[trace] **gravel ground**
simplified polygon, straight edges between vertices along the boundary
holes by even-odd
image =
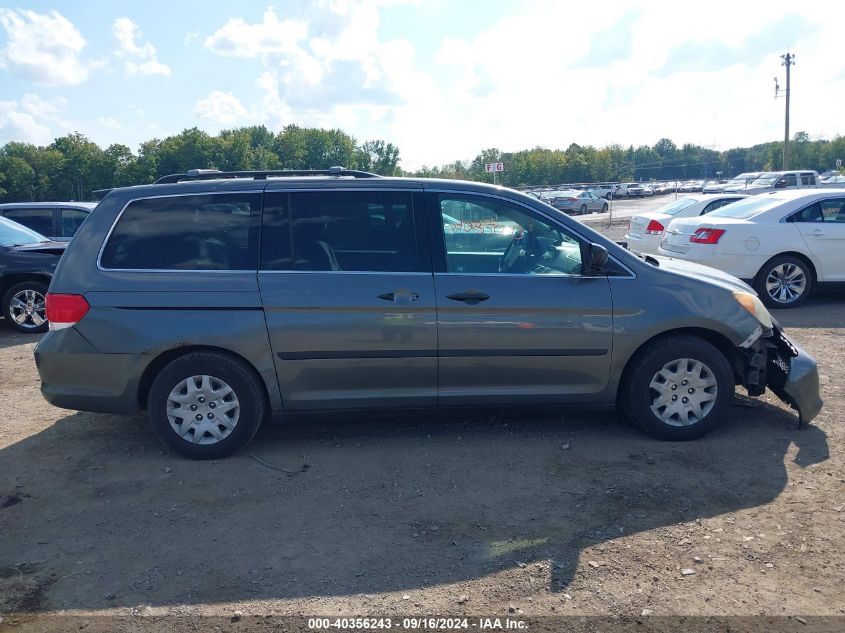
[[[820,364],[825,408],[812,426],[797,431],[795,416],[771,395],[754,401],[740,397],[718,431],[697,442],[673,444],[647,440],[615,414],[538,412],[300,418],[263,429],[245,452],[224,461],[190,462],[168,453],[151,435],[143,418],[60,411],[41,399],[32,353],[38,337],[14,334],[0,321],[0,450],[0,626],[17,625],[23,630],[64,630],[55,615],[108,616],[108,630],[137,630],[138,616],[179,615],[189,628],[202,627],[201,616],[262,615],[470,614],[499,616],[582,615],[839,615],[845,614],[845,519],[842,370],[845,359],[845,294],[815,296],[805,307],[775,315]]]

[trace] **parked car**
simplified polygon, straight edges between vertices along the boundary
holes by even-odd
[[[2,315],[10,326],[19,332],[30,333],[46,332],[48,326],[46,314],[45,299],[52,274],[67,244],[53,241],[11,220],[0,216],[0,295],[2,302]]]
[[[616,189],[616,185],[612,184],[598,184],[591,187],[590,191],[591,191],[600,197],[607,199],[613,198]]]
[[[830,188],[845,188],[845,175],[835,175],[829,177],[821,182],[820,185],[821,187]]]
[[[765,172],[747,172],[742,173],[727,181],[720,181],[716,183],[712,182],[705,185],[702,190],[703,193],[722,193],[726,192],[733,193],[743,193],[747,185],[760,176]]]
[[[781,191],[749,198],[724,207],[702,217],[673,220],[665,232],[659,248],[660,254],[711,266],[745,280],[756,289],[765,304],[770,307],[787,308],[799,305],[808,297],[814,286],[825,283],[845,281],[845,188]]]
[[[640,184],[636,183],[628,183],[626,186],[626,192],[629,197],[643,197],[645,193],[643,188]]]
[[[5,217],[18,223],[54,241],[69,241],[96,205],[96,203],[74,202],[30,202],[28,203],[8,203],[0,204],[0,217]]]
[[[608,209],[608,204],[606,200],[589,191],[583,191],[572,190],[556,192],[543,200],[545,202],[556,209],[567,213],[571,215],[577,215],[595,212],[606,212]]]
[[[624,238],[631,250],[642,253],[657,254],[664,231],[673,218],[701,216],[746,197],[740,194],[692,194],[673,200],[654,211],[637,214],[631,217],[627,233]]]
[[[702,436],[727,416],[737,383],[758,396],[769,386],[810,422],[821,408],[816,362],[788,338],[747,285],[724,273],[684,262],[639,257],[573,219],[522,193],[485,184],[446,180],[386,178],[335,168],[320,172],[191,172],[164,177],[156,184],[116,189],[107,194],[69,245],[52,279],[46,307],[51,328],[34,350],[43,395],[51,404],[66,408],[128,414],[146,410],[156,431],[171,448],[191,458],[218,458],[242,448],[271,414],[320,410],[465,406],[488,407],[571,404],[619,408],[647,432],[661,439],[684,440]],[[496,224],[517,226],[507,246],[494,233],[474,251],[451,251],[444,235],[444,217],[462,203]]]
[[[655,185],[651,184],[643,184],[642,186],[643,192],[644,197],[651,197],[655,195]]]
[[[813,188],[818,186],[818,175],[816,171],[800,170],[796,171],[766,172],[745,186],[739,185],[724,188],[726,192],[738,192],[753,195],[784,189],[798,189]]]

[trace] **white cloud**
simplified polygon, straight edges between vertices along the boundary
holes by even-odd
[[[101,66],[101,62],[82,61],[80,55],[87,43],[76,27],[56,10],[42,15],[34,11],[21,9],[0,9],[0,26],[5,31],[7,40],[5,45],[0,51],[0,69],[6,68],[18,75],[35,83],[48,86],[80,84],[87,79],[91,69]]]
[[[125,70],[127,76],[146,75],[159,75],[168,76],[172,73],[170,67],[158,61],[156,48],[149,42],[141,42],[141,32],[137,25],[129,17],[122,17],[115,20],[113,27],[113,33],[118,43],[117,56],[126,59]]]
[[[261,98],[249,100],[248,117],[279,127],[291,123],[344,128],[359,138],[382,137],[399,145],[405,166],[412,168],[470,158],[488,146],[510,151],[538,146],[565,148],[570,144],[653,144],[661,137],[723,148],[777,139],[781,133],[783,102],[772,100],[772,75],[783,75],[777,55],[791,45],[801,64],[793,72],[793,131],[843,133],[837,109],[845,100],[838,30],[845,21],[845,4],[820,11],[801,11],[785,0],[774,0],[762,14],[756,5],[714,0],[706,11],[696,13],[695,29],[679,28],[677,7],[667,0],[644,3],[633,0],[575,4],[538,0],[516,4],[482,31],[468,23],[461,37],[440,38],[408,32],[409,39],[383,37],[379,0],[350,0],[307,4],[292,17],[269,8],[256,23],[233,17],[203,41],[206,49],[223,56],[260,61],[257,84]],[[441,1],[418,8],[426,13],[424,25],[449,16],[450,3]],[[414,29],[413,11],[403,10],[406,29]],[[411,43],[427,37],[430,44],[424,53]]]
[[[198,101],[194,109],[194,114],[201,119],[205,119],[220,125],[233,125],[246,120],[248,113],[246,108],[237,97],[230,93],[217,90],[211,93],[204,99]]]
[[[36,120],[35,116],[19,103],[14,101],[0,101],[0,144],[12,141],[31,143],[38,145],[47,145],[54,139],[49,127],[43,123]]]
[[[123,126],[113,117],[99,117],[97,120],[102,126],[113,130],[117,130],[122,129]]]

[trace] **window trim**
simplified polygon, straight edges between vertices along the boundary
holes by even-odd
[[[824,202],[830,200],[845,199],[845,196],[837,196],[823,196],[818,198],[794,211],[791,212],[784,216],[778,223],[805,224],[823,224],[824,220],[821,222],[802,222],[792,219],[793,218],[815,204],[821,205]]]
[[[260,219],[263,215],[263,189],[250,189],[246,190],[203,192],[182,193],[147,196],[141,196],[130,199],[125,203],[115,218],[100,247],[96,262],[96,269],[102,272],[154,273],[166,273],[189,274],[205,273],[222,274],[246,274],[258,272],[260,264],[261,223],[259,220],[259,252],[258,265],[255,269],[221,270],[209,269],[205,270],[177,269],[107,268],[102,266],[101,259],[105,249],[118,223],[126,210],[132,203],[144,200],[160,199],[165,198],[217,195],[262,194],[261,202],[262,206],[259,215]]]

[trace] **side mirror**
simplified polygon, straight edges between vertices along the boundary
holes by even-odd
[[[782,180],[777,181],[774,186],[775,189],[785,188],[786,186],[786,182],[784,179],[780,179]]]
[[[597,276],[606,273],[606,266],[608,258],[608,252],[606,248],[596,243],[590,243],[588,247],[588,261],[584,274]]]

